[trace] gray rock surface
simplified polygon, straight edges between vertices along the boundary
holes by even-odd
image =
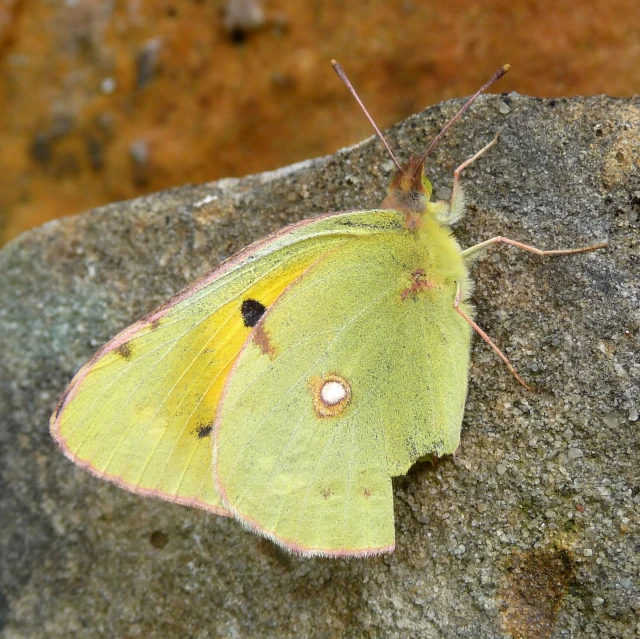
[[[171,190],[54,222],[21,236],[0,252],[0,638],[334,637],[637,637],[640,633],[639,332],[640,99],[601,98],[542,100],[511,95],[483,97],[438,146],[426,168],[440,197],[449,195],[454,167],[501,131],[499,143],[463,175],[470,209],[456,230],[463,247],[500,234],[545,248],[580,246],[608,238],[611,247],[594,254],[542,259],[506,246],[493,250],[474,267],[476,317],[538,391],[526,392],[479,339],[474,340],[468,402],[459,453],[432,466],[423,463],[395,482],[397,549],[391,556],[351,560],[307,559],[291,556],[223,517],[129,494],[76,468],[57,450],[48,433],[48,416],[75,371],[103,342],[241,246],[289,222],[324,211],[378,206],[393,168],[378,142],[371,139],[356,147],[272,173]],[[461,102],[440,104],[392,128],[387,137],[402,159],[420,151]]]

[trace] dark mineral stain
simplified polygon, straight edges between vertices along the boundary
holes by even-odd
[[[125,342],[115,349],[115,352],[120,356],[126,360],[130,360],[132,356],[132,348],[130,342]]]
[[[50,161],[52,156],[51,145],[51,139],[49,134],[43,132],[39,132],[35,134],[30,150],[32,156],[39,164],[44,165],[48,164]]]
[[[159,530],[152,532],[149,538],[151,545],[158,549],[163,549],[167,545],[168,541],[168,535],[165,533]]]
[[[212,425],[208,425],[206,426],[199,426],[196,430],[196,432],[198,439],[202,439],[208,437],[212,432]]]
[[[87,152],[91,167],[95,171],[101,171],[104,167],[104,146],[98,138],[92,135],[88,135],[85,140]]]
[[[138,53],[136,57],[136,89],[140,90],[147,86],[153,80],[157,70],[160,45],[160,39],[149,39]]]
[[[505,578],[505,582],[499,593],[502,603],[502,618],[503,626],[514,639],[545,639],[552,634],[569,585],[574,575],[573,557],[567,549],[559,549],[535,550],[524,552],[515,552],[510,556]]]
[[[5,626],[9,617],[10,610],[9,603],[6,597],[2,591],[0,591],[0,631]]]
[[[242,45],[246,42],[247,38],[247,32],[244,30],[239,28],[235,28],[230,31],[229,36],[230,40],[233,45],[238,46]]]
[[[266,310],[266,307],[258,301],[254,299],[247,299],[242,302],[241,309],[241,313],[245,327],[254,327],[258,322]]]

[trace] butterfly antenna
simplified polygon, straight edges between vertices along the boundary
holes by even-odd
[[[448,130],[477,98],[507,73],[511,69],[510,65],[505,64],[493,74],[493,76],[469,99],[450,121],[446,124],[432,142],[422,157],[420,162],[418,165],[418,171],[422,171],[422,167],[425,160],[428,155],[438,142]]]
[[[331,60],[331,64],[338,76],[346,86],[353,96],[372,125],[375,131],[387,150],[392,160],[398,169],[401,170],[401,167],[387,142],[379,129],[365,107],[340,64],[335,60]]]

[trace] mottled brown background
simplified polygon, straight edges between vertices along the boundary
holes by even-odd
[[[264,5],[268,21],[261,30],[232,41],[223,29],[224,0],[1,0],[0,9],[0,243],[46,220],[186,182],[198,182],[262,171],[335,150],[370,135],[370,127],[328,64],[333,56],[342,62],[381,127],[386,127],[431,103],[472,93],[501,63],[510,62],[514,71],[495,89],[548,97],[581,94],[634,95],[640,88],[640,14],[636,0],[545,0],[441,1],[353,0],[347,3],[325,0],[268,0]]]

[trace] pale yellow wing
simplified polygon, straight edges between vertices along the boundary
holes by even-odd
[[[242,251],[155,311],[113,338],[79,371],[61,399],[51,421],[51,433],[68,458],[93,473],[131,491],[227,514],[214,487],[212,468],[212,430],[221,393],[228,374],[242,346],[265,309],[316,260],[344,242],[402,224],[398,213],[378,212],[373,223],[371,213],[355,212],[328,215],[287,227]]]

